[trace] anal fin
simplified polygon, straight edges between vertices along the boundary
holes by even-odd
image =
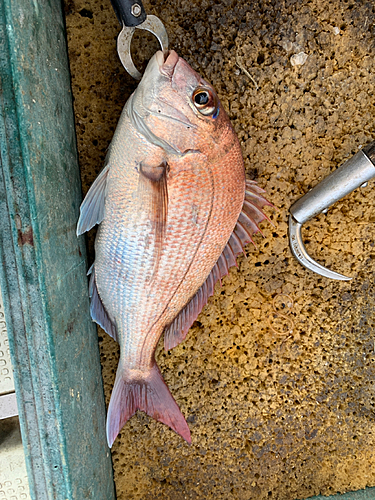
[[[90,306],[90,312],[92,320],[98,324],[102,328],[116,341],[118,341],[117,335],[116,328],[114,324],[111,320],[105,308],[99,295],[95,281],[95,271],[92,265],[89,271],[91,274],[89,286]]]

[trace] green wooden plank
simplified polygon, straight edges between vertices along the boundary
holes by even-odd
[[[105,438],[105,411],[96,330],[89,316],[84,239],[74,236],[81,196],[63,18],[60,1],[0,0],[0,214],[0,282],[3,295],[12,360],[15,371],[15,381],[31,494],[33,499],[97,499],[110,500],[115,497],[110,455]]]
[[[329,497],[320,495],[310,498],[310,500],[375,500],[375,488],[367,488],[359,491],[351,492],[346,492],[348,493],[334,495]]]

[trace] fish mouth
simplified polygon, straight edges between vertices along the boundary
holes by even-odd
[[[172,78],[174,71],[179,60],[178,54],[173,50],[167,51],[158,51],[155,56],[159,67],[159,72],[163,75],[169,78]]]

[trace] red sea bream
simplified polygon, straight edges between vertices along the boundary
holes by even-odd
[[[262,196],[263,190],[253,181],[246,181],[243,161],[239,142],[227,116],[213,88],[173,51],[163,54],[159,50],[151,60],[138,87],[126,103],[112,141],[104,168],[90,189],[82,205],[77,233],[81,234],[100,223],[95,243],[95,262],[90,270],[91,318],[120,343],[120,359],[107,417],[107,439],[110,447],[124,424],[139,410],[166,424],[190,443],[191,438],[188,426],[164,381],[155,360],[155,350],[163,331],[165,349],[171,349],[183,341],[190,327],[214,291],[215,284],[236,262],[236,257],[259,229],[258,225],[265,217],[261,209],[270,203]]]

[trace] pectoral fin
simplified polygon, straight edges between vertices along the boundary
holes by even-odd
[[[149,209],[149,218],[151,222],[155,239],[155,273],[158,267],[162,249],[162,245],[165,237],[168,209],[168,198],[167,179],[168,165],[165,161],[155,165],[150,165],[142,163],[139,170],[140,174],[139,183],[139,198],[141,205],[141,209]]]
[[[115,325],[110,318],[103,304],[98,292],[95,280],[95,274],[94,263],[87,274],[91,274],[89,286],[90,308],[90,313],[93,321],[95,322],[109,334],[114,340],[118,342],[117,333]]]

